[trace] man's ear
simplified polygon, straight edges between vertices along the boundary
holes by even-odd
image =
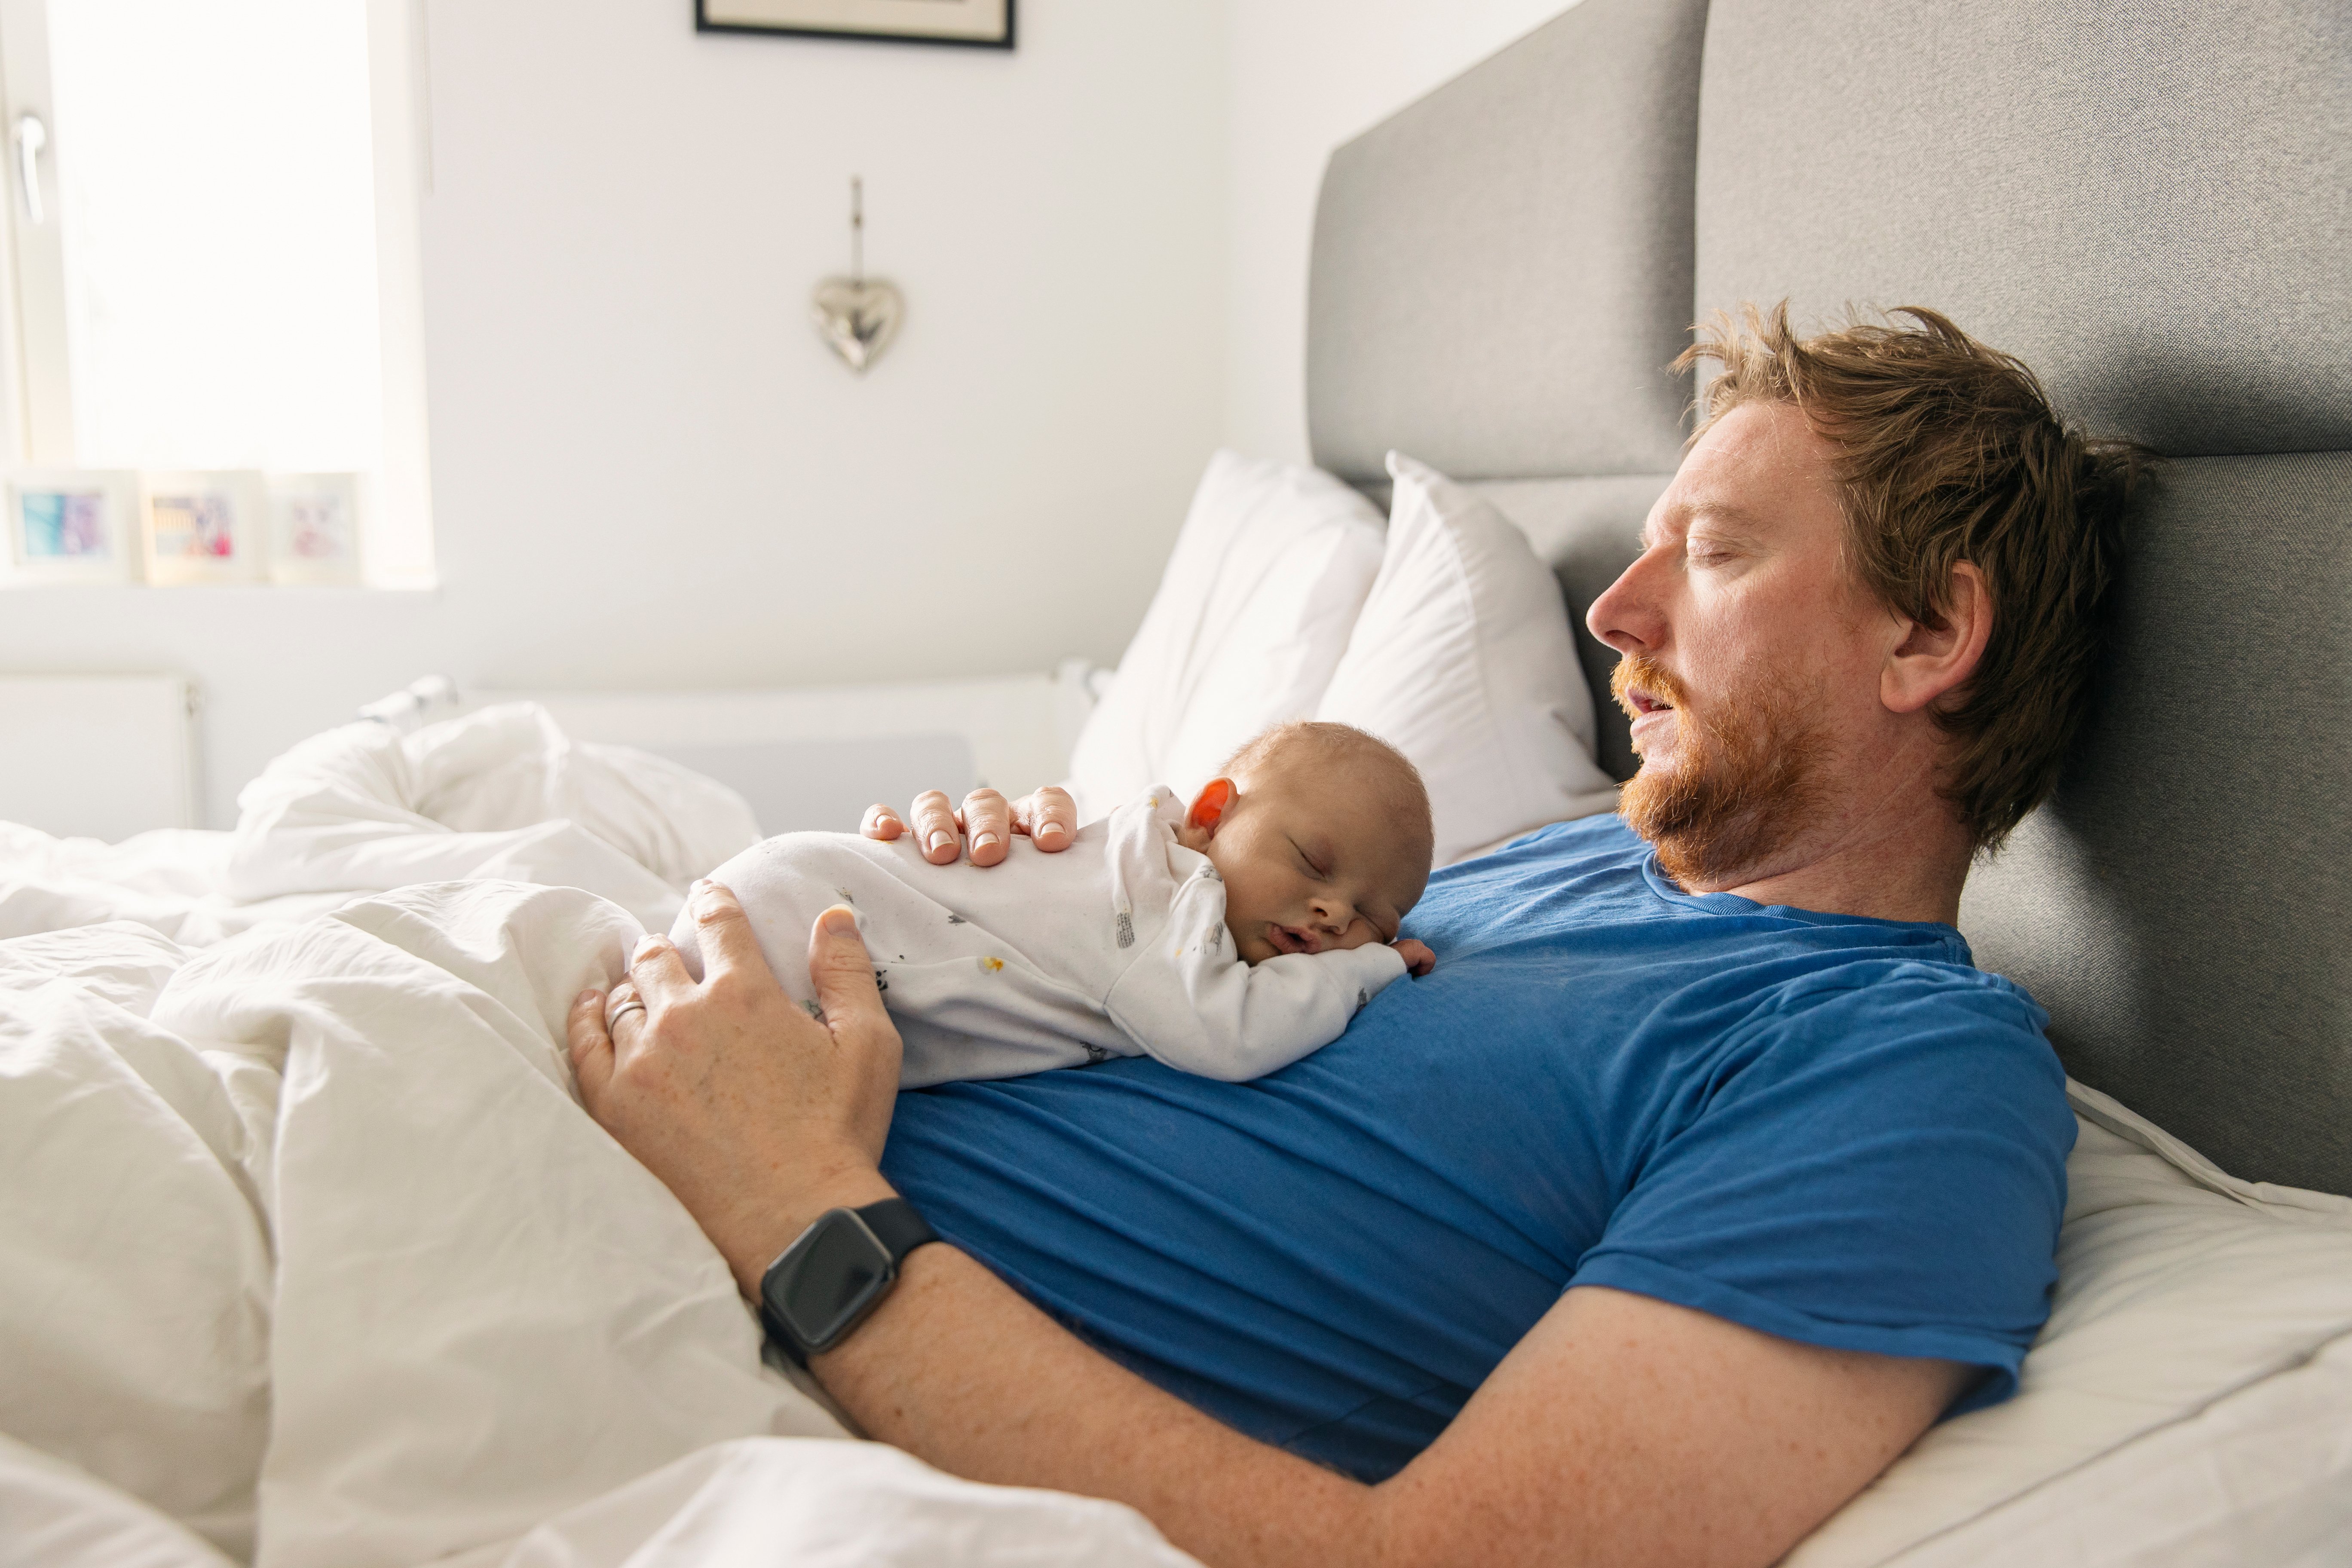
[[[1239,793],[1232,780],[1221,777],[1211,781],[1201,789],[1192,801],[1187,814],[1187,825],[1213,836],[1223,816]]]
[[[1936,623],[1910,621],[1904,639],[1889,653],[1882,676],[1882,702],[1892,711],[1904,714],[1918,710],[1962,685],[1976,672],[1990,633],[1993,611],[1989,587],[1981,571],[1972,563],[1961,562],[1953,566],[1942,619]]]

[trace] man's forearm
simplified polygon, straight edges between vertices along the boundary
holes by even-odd
[[[959,1476],[998,1483],[1051,1487],[1127,1502],[1151,1519],[1174,1543],[1217,1568],[1260,1564],[1370,1563],[1378,1559],[1378,1495],[1372,1489],[1244,1436],[1119,1367],[1054,1322],[967,1255],[940,1244],[910,1254],[898,1287],[842,1346],[812,1364],[824,1386],[872,1434]]]

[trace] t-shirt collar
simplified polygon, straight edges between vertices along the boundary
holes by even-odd
[[[1685,891],[1664,871],[1655,850],[1652,849],[1642,861],[1642,873],[1650,889],[1657,897],[1675,906],[1717,913],[1740,914],[1759,912],[1767,906],[1736,893],[1723,892],[1693,894]]]
[[[1963,962],[1973,963],[1965,940],[1956,929],[1941,922],[1887,921],[1869,916],[1808,910],[1788,905],[1766,905],[1738,894],[1727,892],[1695,894],[1685,891],[1662,869],[1654,848],[1643,859],[1642,873],[1651,891],[1661,900],[1675,907],[1720,914],[1770,914],[1816,924],[1847,923],[1887,926],[1930,933],[1955,945]]]

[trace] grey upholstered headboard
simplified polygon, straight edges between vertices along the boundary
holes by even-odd
[[[1632,555],[1634,531],[1676,461],[1688,390],[1663,374],[1692,321],[1715,307],[1790,297],[1800,317],[1819,323],[1848,306],[1932,305],[2036,367],[2073,417],[2152,443],[2175,458],[2136,517],[2117,643],[2100,708],[2055,796],[1971,882],[1962,919],[1981,963],[2019,978],[2053,1014],[2052,1036],[2068,1067],[2246,1176],[2352,1193],[2352,10],[2336,0],[2069,0],[2001,6],[1893,0],[1589,0],[1334,153],[1318,210],[1309,305],[1308,416],[1318,462],[1366,480],[1393,446],[1482,486],[1553,559],[1576,614]],[[1604,724],[1604,762],[1628,772],[1622,729]],[[1606,650],[1582,647],[1604,713]]]

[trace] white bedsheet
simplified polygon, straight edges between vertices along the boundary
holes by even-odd
[[[559,1049],[568,998],[614,978],[642,924],[616,904],[576,889],[478,880],[413,887],[192,952],[127,921],[0,942],[0,1562],[202,1563],[251,1556],[270,1568],[392,1568],[468,1552],[467,1563],[1183,1563],[1136,1514],[1101,1502],[959,1483],[892,1451],[848,1439],[823,1409],[760,1362],[758,1330],[722,1262],[673,1196],[579,1110]]]

